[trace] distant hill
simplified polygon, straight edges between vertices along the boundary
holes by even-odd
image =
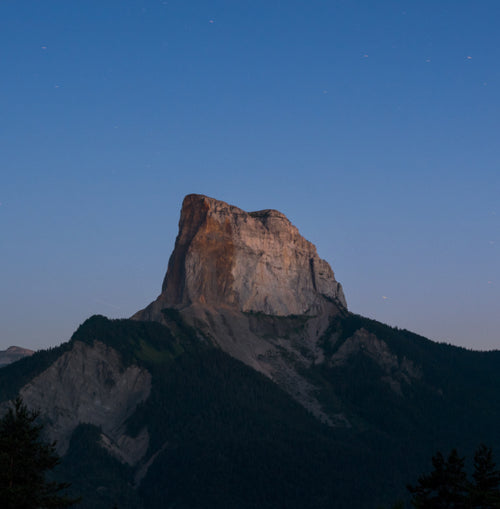
[[[11,346],[5,350],[0,351],[0,368],[1,368],[24,357],[32,355],[34,351],[16,346]]]
[[[110,320],[102,316],[91,316],[62,346],[34,354],[0,370],[0,401],[5,403],[19,392],[29,406],[41,409],[48,439],[56,439],[63,459],[59,476],[72,482],[74,491],[83,495],[82,509],[139,508],[249,508],[374,509],[405,496],[405,485],[428,469],[432,453],[457,447],[460,453],[469,457],[481,441],[500,451],[500,351],[478,352],[434,342],[410,332],[391,327],[349,312],[341,287],[328,264],[317,257],[316,250],[283,215],[275,211],[248,212],[203,196],[191,195],[184,201],[179,232],[160,297],[131,319]]]

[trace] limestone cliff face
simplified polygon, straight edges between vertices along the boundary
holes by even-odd
[[[97,341],[91,346],[77,341],[71,350],[63,354],[46,370],[21,389],[20,393],[29,408],[43,408],[43,417],[46,422],[46,430],[51,440],[57,440],[58,454],[65,454],[73,431],[81,423],[90,423],[102,428],[102,444],[122,461],[133,465],[143,456],[147,449],[149,438],[145,429],[134,438],[128,436],[125,431],[125,422],[135,410],[138,404],[148,398],[151,388],[151,375],[145,370],[135,365],[124,367],[117,351]]]
[[[184,198],[179,226],[179,232],[162,287],[162,292],[155,305],[137,314],[136,318],[155,319],[154,315],[162,308],[169,307],[183,308],[195,304],[207,305],[212,308],[228,307],[245,312],[259,312],[277,316],[300,315],[316,315],[324,310],[325,302],[335,302],[339,308],[347,308],[341,285],[336,281],[332,270],[327,262],[319,258],[315,246],[300,235],[297,228],[280,212],[273,210],[265,210],[248,213],[224,202],[194,194]]]
[[[405,357],[399,356],[392,352],[386,342],[364,328],[360,328],[340,346],[332,356],[326,360],[327,364],[333,367],[343,366],[347,364],[357,355],[361,354],[375,362],[385,374],[381,378],[393,391],[402,396],[402,384],[410,385],[416,380],[422,379],[422,374],[421,369],[410,360]]]
[[[154,302],[134,315],[133,319],[158,321],[167,325],[169,318],[161,311],[166,308],[177,308],[185,320],[199,331],[200,335],[232,356],[266,375],[319,418],[331,424],[343,420],[343,416],[326,416],[316,398],[316,388],[298,373],[297,366],[307,366],[324,360],[320,340],[332,317],[345,312],[347,308],[341,285],[336,281],[332,270],[327,262],[319,258],[315,246],[300,235],[296,227],[281,213],[273,209],[248,213],[227,203],[200,195],[189,195],[184,199],[175,247],[170,259],[161,294]]]

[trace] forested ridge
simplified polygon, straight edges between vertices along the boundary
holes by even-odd
[[[149,449],[141,463],[132,467],[118,462],[100,444],[100,429],[84,423],[76,429],[57,475],[72,483],[71,493],[84,497],[79,507],[92,509],[129,508],[258,508],[371,508],[409,497],[405,487],[425,471],[432,453],[457,447],[469,457],[481,441],[499,450],[498,423],[499,352],[475,352],[432,342],[419,336],[353,314],[334,319],[322,340],[326,354],[331,356],[361,327],[385,341],[398,358],[407,358],[420,367],[423,376],[410,384],[402,384],[402,394],[389,389],[379,365],[361,352],[344,365],[315,364],[303,374],[318,388],[318,397],[328,411],[344,413],[350,425],[336,428],[322,424],[267,378],[218,349],[187,324],[176,310],[167,310],[168,327],[157,323],[92,317],[80,326],[68,343],[50,351],[38,353],[0,371],[0,388],[4,400],[78,341],[91,345],[97,340],[119,351],[124,366],[139,365],[152,374],[151,396],[139,405],[126,424],[132,437],[146,427],[149,435]]]

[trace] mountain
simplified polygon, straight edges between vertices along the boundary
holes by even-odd
[[[282,213],[272,210],[247,213],[236,207],[201,195],[189,195],[184,199],[177,238],[159,298],[129,319],[111,321],[102,316],[91,317],[61,346],[26,357],[0,370],[0,408],[19,393],[30,407],[41,408],[48,440],[56,439],[63,459],[59,476],[72,482],[74,491],[83,495],[82,508],[194,508],[373,508],[405,496],[405,486],[429,468],[430,457],[438,448],[446,452],[453,446],[468,457],[481,441],[500,451],[500,351],[476,352],[431,341],[408,331],[394,328],[349,312],[340,283],[329,266]]]
[[[0,368],[1,368],[26,356],[30,356],[34,353],[32,350],[16,346],[11,346],[4,350],[0,351]]]
[[[322,359],[323,353],[319,343],[332,318],[348,312],[341,284],[336,281],[330,265],[318,256],[314,245],[303,238],[286,217],[278,211],[268,210],[248,213],[238,208],[202,195],[189,195],[184,199],[179,225],[179,232],[162,287],[162,293],[155,301],[131,318],[138,320],[151,320],[168,325],[165,309],[178,309],[185,321],[199,331],[210,343],[267,376],[318,417],[327,421],[332,419],[323,410],[315,395],[317,388],[301,375],[297,367],[307,368]]]
[[[331,307],[329,303],[334,302],[340,307],[347,308],[341,285],[335,279],[334,274],[328,263],[318,257],[315,246],[302,237],[295,226],[281,213],[275,210],[265,210],[248,213],[234,206],[202,195],[187,195],[183,202],[179,226],[179,232],[162,287],[162,292],[156,301],[136,315],[136,319],[150,319],[162,321],[161,309],[168,307],[186,308],[199,306],[204,307],[203,311],[225,308],[246,312],[282,316],[296,315],[311,316],[322,314]]]

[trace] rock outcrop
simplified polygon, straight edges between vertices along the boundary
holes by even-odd
[[[327,262],[319,258],[315,246],[300,235],[297,228],[281,213],[275,210],[265,210],[248,213],[234,206],[205,196],[192,194],[184,199],[175,247],[169,262],[161,293],[156,302],[137,314],[136,318],[159,319],[161,308],[174,307],[181,309],[191,305],[199,304],[214,308],[230,308],[244,312],[262,313],[277,316],[301,315],[314,316],[325,311],[325,304],[333,302],[340,308],[347,308],[341,285],[336,281],[332,270]]]
[[[20,394],[29,408],[42,408],[48,436],[52,440],[57,440],[57,450],[62,456],[66,451],[73,431],[81,423],[89,423],[102,428],[101,444],[122,461],[134,465],[146,452],[149,442],[147,430],[143,430],[135,437],[128,436],[125,430],[125,422],[135,410],[138,404],[148,398],[151,390],[151,376],[149,372],[134,365],[124,367],[119,354],[112,348],[98,341],[92,346],[76,341],[71,350],[63,354],[48,368],[21,389]]]
[[[184,199],[175,247],[169,261],[160,296],[148,306],[134,315],[132,319],[157,321],[169,325],[169,317],[162,310],[175,307],[187,322],[198,330],[208,340],[229,354],[269,377],[321,420],[333,424],[335,419],[344,422],[343,416],[327,417],[316,398],[316,388],[298,373],[297,366],[307,367],[323,360],[323,352],[318,340],[328,327],[331,318],[348,311],[341,285],[337,282],[329,264],[318,256],[315,246],[300,235],[298,229],[281,213],[273,209],[248,213],[234,206],[202,195],[189,195]]]
[[[376,363],[385,375],[381,378],[393,391],[402,396],[403,395],[402,384],[410,385],[416,380],[422,378],[422,373],[420,368],[415,365],[412,361],[403,356],[399,356],[392,352],[386,342],[364,328],[360,328],[355,331],[353,335],[345,340],[344,342],[329,359],[326,359],[327,364],[333,367],[337,367],[344,366],[350,363],[355,356],[361,354]]]

